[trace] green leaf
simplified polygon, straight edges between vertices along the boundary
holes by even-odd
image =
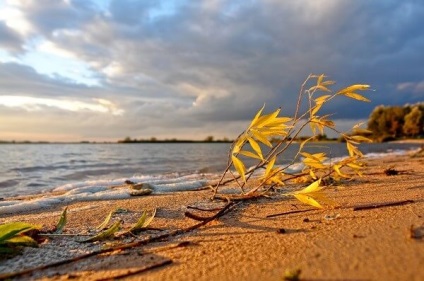
[[[156,209],[155,208],[152,214],[148,219],[147,217],[147,213],[145,210],[139,220],[137,222],[128,232],[132,232],[133,233],[141,230],[145,228],[152,222],[154,218],[156,213]]]
[[[55,233],[57,234],[62,233],[63,229],[65,226],[67,222],[67,211],[68,207],[65,207],[65,208],[61,215],[57,225]]]
[[[19,235],[7,240],[7,244],[9,245],[18,246],[25,246],[34,247],[38,247],[38,243],[35,240],[28,236],[24,235]]]
[[[38,226],[22,222],[10,222],[12,223],[7,223],[0,225],[0,243],[2,243],[11,238],[15,236],[23,233],[32,229],[40,229],[40,227]]]
[[[111,211],[105,219],[100,225],[96,227],[97,230],[101,230],[107,227],[108,224],[110,220],[115,212],[116,211]]]
[[[246,169],[243,163],[243,162],[233,155],[232,156],[232,161],[235,168],[243,180],[245,182],[246,182],[246,178],[245,175]]]
[[[105,240],[111,237],[120,229],[121,223],[120,221],[117,221],[109,228],[98,234],[87,239],[82,241],[83,242],[92,242]]]

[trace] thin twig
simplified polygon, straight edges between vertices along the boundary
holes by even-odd
[[[402,201],[391,202],[385,203],[376,203],[364,205],[357,206],[353,207],[353,211],[367,210],[370,209],[380,208],[393,206],[397,206],[409,204],[416,202],[412,200],[404,200]]]
[[[298,213],[302,213],[316,210],[318,209],[308,209],[306,210],[297,210],[289,211],[281,213],[279,213],[268,215],[265,217],[268,218],[280,216],[292,214]]]
[[[151,269],[153,269],[166,265],[171,264],[173,261],[170,259],[167,259],[160,261],[150,265],[134,270],[129,270],[128,272],[110,277],[104,278],[96,279],[94,280],[99,281],[114,280],[123,278],[137,274],[142,273]]]

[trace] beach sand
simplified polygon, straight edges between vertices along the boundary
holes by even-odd
[[[328,196],[339,204],[341,208],[305,211],[272,217],[267,216],[280,213],[312,209],[293,198],[276,196],[241,202],[220,218],[190,232],[166,238],[161,241],[129,249],[91,257],[56,267],[37,271],[29,275],[22,276],[17,280],[108,280],[158,264],[165,264],[124,278],[132,280],[283,280],[286,270],[301,269],[300,280],[424,280],[424,157],[395,156],[386,158],[367,160],[369,166],[363,177],[328,189]],[[150,230],[140,236],[145,237],[191,226],[198,222],[184,216],[187,206],[207,205],[212,192],[205,190],[134,198],[126,200],[80,202],[69,205],[68,221],[64,233],[77,233],[99,225],[109,213],[119,207],[132,212],[118,214],[114,219],[122,219],[126,228],[135,222],[143,210],[157,209],[156,216],[150,226],[164,231]],[[104,243],[79,243],[74,241],[82,237],[54,237],[47,240],[38,248],[26,248],[22,255],[9,259],[0,259],[0,272],[5,273],[50,263],[98,250]],[[0,222],[15,221],[24,221],[43,225],[45,229],[54,228],[65,205],[26,214],[3,215]],[[393,202],[406,201],[405,204],[362,210],[353,210],[358,206]],[[390,167],[401,173],[389,177],[383,172]],[[111,242],[115,244],[135,240],[131,237]],[[213,212],[201,212],[202,216],[214,214]]]

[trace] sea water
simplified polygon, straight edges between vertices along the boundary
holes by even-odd
[[[117,189],[112,187],[122,185],[128,180],[138,183],[143,182],[148,183],[155,187],[155,193],[197,189],[212,179],[217,179],[227,165],[228,152],[231,144],[227,143],[136,143],[132,144],[0,144],[0,213],[33,209],[54,204],[60,202],[69,202],[83,200],[116,199],[130,197],[128,189]],[[421,146],[417,144],[384,143],[380,144],[364,144],[360,146],[361,151],[368,157],[380,157],[392,154],[404,154],[411,150],[417,149]],[[342,143],[310,143],[305,150],[311,153],[324,152],[331,158],[338,158],[347,156],[346,145]],[[296,154],[300,144],[294,144],[280,156],[279,165],[291,162]],[[21,200],[15,201],[7,198],[35,194],[43,194],[41,201],[28,203]],[[60,192],[62,195],[52,195],[52,192]],[[300,159],[295,159],[299,164]]]

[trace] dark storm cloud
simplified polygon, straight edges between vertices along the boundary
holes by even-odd
[[[70,51],[100,74],[104,95],[121,99],[131,117],[140,119],[140,125],[127,125],[142,134],[142,127],[181,128],[216,122],[247,121],[266,102],[268,111],[282,105],[284,114],[292,114],[300,86],[309,73],[324,73],[338,82],[335,89],[355,83],[368,83],[376,90],[365,94],[373,101],[367,104],[345,98],[336,100],[323,109],[323,114],[332,113],[339,119],[366,119],[373,107],[379,104],[395,104],[412,103],[424,100],[424,70],[424,30],[424,1],[368,1],[364,0],[348,1],[329,0],[325,1],[175,1],[145,1],[111,0],[106,10],[99,11],[90,1],[72,1],[68,4],[52,0],[23,6],[22,10],[37,31],[60,47]],[[82,89],[80,95],[88,95]]]
[[[0,21],[0,47],[12,52],[12,53],[16,53],[22,51],[22,45],[23,41],[19,34],[13,30],[8,27],[3,21]]]

